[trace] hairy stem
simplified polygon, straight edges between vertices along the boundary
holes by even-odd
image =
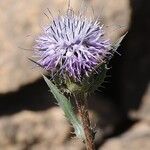
[[[85,138],[86,149],[89,150],[95,150],[94,139],[94,134],[95,134],[92,129],[91,127],[91,123],[90,123],[88,111],[87,106],[87,100],[85,95],[83,95],[77,94],[79,95],[75,95],[75,101],[77,106],[78,112],[80,116],[83,127],[84,128]]]

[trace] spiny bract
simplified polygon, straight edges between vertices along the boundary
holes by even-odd
[[[35,52],[39,59],[37,62],[40,65],[51,73],[51,75],[57,74],[63,77],[68,76],[72,78],[77,81],[81,81],[83,76],[88,76],[94,70],[95,70],[98,65],[102,64],[105,59],[110,55],[111,55],[110,48],[111,45],[109,40],[104,39],[104,33],[103,26],[99,24],[98,20],[93,20],[86,17],[82,15],[76,15],[72,10],[68,10],[64,16],[59,16],[52,21],[49,26],[45,27],[42,34],[36,39],[36,43],[34,49]]]

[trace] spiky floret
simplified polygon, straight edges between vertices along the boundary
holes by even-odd
[[[100,25],[98,21],[90,19],[82,15],[77,15],[71,10],[67,10],[67,13],[63,16],[59,16],[52,21],[51,24],[43,29],[43,33],[36,39],[36,43],[34,48],[35,52],[39,59],[38,62],[39,64],[53,75],[56,73],[63,77],[68,76],[80,82],[83,76],[88,76],[96,67],[104,62],[107,57],[111,54],[110,49],[110,45],[111,47],[110,41],[104,38],[104,34],[103,25]]]

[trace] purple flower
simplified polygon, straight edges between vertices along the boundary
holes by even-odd
[[[53,20],[51,24],[43,29],[43,33],[37,38],[36,43],[34,49],[36,54],[39,58],[37,62],[44,68],[50,72],[53,76],[56,73],[63,76],[63,77],[68,76],[76,80],[80,81],[84,75],[87,76],[94,70],[95,70],[97,66],[103,63],[110,53],[111,55],[110,48],[111,45],[109,41],[104,39],[104,35],[103,26],[99,25],[99,21],[89,19],[82,15],[76,15],[72,10],[68,10],[64,16],[59,16]]]

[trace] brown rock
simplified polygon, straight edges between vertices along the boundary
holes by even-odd
[[[150,122],[150,85],[149,85],[146,92],[145,93],[141,101],[142,102],[138,110],[134,111],[130,111],[129,115],[130,115],[131,118],[135,119],[139,119]]]
[[[117,40],[120,36],[126,32],[127,32],[129,26],[131,13],[130,5],[130,1],[128,0],[104,0],[93,0],[93,7],[96,15],[101,16],[101,18],[104,22],[105,26],[107,26],[106,29],[106,36],[110,38],[113,41]]]
[[[36,17],[41,14],[39,13],[41,1],[38,1],[38,3],[33,3],[36,1],[32,1],[29,3],[26,1],[13,0],[9,0],[7,1],[3,1],[0,5],[0,24],[1,28],[0,33],[0,39],[1,43],[0,48],[0,83],[1,81],[0,88],[0,92],[3,93],[11,91],[13,91],[19,88],[20,86],[33,81],[34,80],[39,77],[39,73],[35,68],[33,72],[32,67],[27,58],[30,54],[29,55],[29,51],[24,51],[17,47],[21,47],[26,48],[26,47],[31,48],[32,39],[25,37],[29,34],[34,34],[38,32],[39,30],[38,22],[38,18],[36,18]]]
[[[0,148],[2,147],[6,149],[11,150],[11,148],[22,150],[26,148],[33,150],[43,149],[44,150],[80,150],[84,149],[84,144],[80,141],[74,138],[71,132],[71,127],[68,123],[63,115],[62,110],[56,107],[52,108],[46,111],[38,112],[24,111],[17,114],[8,116],[4,116],[0,118],[0,134],[1,132],[0,141]],[[117,111],[115,105],[108,100],[100,97],[93,96],[89,102],[90,110],[94,110],[89,112],[93,126],[96,127],[96,132],[95,141],[98,145],[98,143],[102,142],[103,138],[112,134],[113,134],[116,125],[120,122],[121,116]]]
[[[135,124],[131,129],[122,135],[116,138],[109,139],[106,143],[99,148],[99,150],[144,150],[149,150],[150,146],[150,124],[144,122],[140,122],[140,123]]]
[[[17,47],[27,48],[32,49],[33,41],[34,37],[39,33],[41,25],[46,24],[43,22],[49,22],[46,18],[42,13],[45,11],[48,6],[51,10],[54,15],[58,14],[57,10],[59,9],[62,11],[66,9],[67,5],[65,0],[33,0],[29,2],[25,0],[19,1],[21,0],[9,0],[5,1],[1,1],[0,5],[0,38],[1,43],[0,46],[0,93],[5,93],[11,91],[15,91],[21,86],[34,81],[40,76],[39,69],[32,69],[32,64],[28,61],[27,57],[31,57],[31,53],[29,51],[25,51]],[[130,16],[130,10],[128,0],[108,0],[110,1],[93,0],[94,13],[105,17],[104,22],[110,26],[106,29],[110,36],[112,41],[120,36],[124,32],[127,30],[129,22]],[[81,5],[80,0],[74,0],[70,2],[74,9],[78,10]],[[121,25],[126,26],[121,29],[117,25]],[[104,10],[101,14],[101,10],[102,10],[101,6],[104,6]],[[33,35],[30,37],[25,37],[28,35]],[[92,14],[92,11],[89,12]]]
[[[72,139],[72,140],[65,143],[59,145],[55,145],[49,146],[49,144],[45,142],[44,144],[44,142],[42,143],[37,144],[32,146],[31,150],[40,150],[38,149],[45,150],[83,150],[84,148],[84,144],[80,141],[76,139]]]
[[[58,107],[50,109],[51,110],[36,113],[29,111],[24,111],[12,116],[4,117],[3,116],[0,120],[0,134],[1,132],[0,141],[0,148],[11,150],[14,148],[16,150],[18,149],[21,150],[29,148],[30,149],[38,150],[38,146],[45,150],[52,147],[58,148],[63,146],[60,145],[63,145],[70,134],[71,130],[70,126],[63,115],[63,113]]]

